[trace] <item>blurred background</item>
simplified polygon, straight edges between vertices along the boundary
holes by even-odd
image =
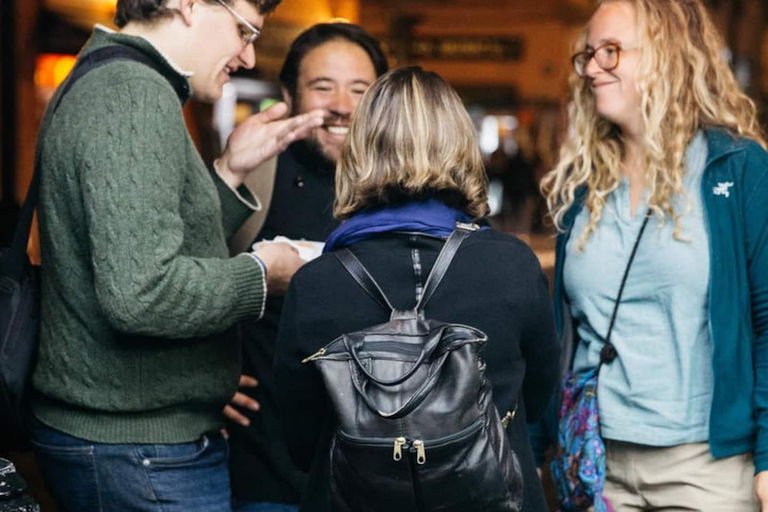
[[[236,123],[261,107],[266,99],[280,97],[276,77],[291,41],[304,29],[315,23],[341,19],[360,24],[382,42],[392,65],[417,64],[442,75],[458,90],[474,120],[492,184],[492,224],[538,245],[539,235],[549,233],[537,187],[541,177],[554,163],[564,122],[564,104],[572,41],[594,6],[592,0],[284,0],[268,21],[257,46],[257,68],[239,72],[216,105],[189,102],[186,111],[188,124],[202,155],[208,159],[215,157]],[[2,152],[0,163],[0,246],[10,238],[15,214],[32,178],[36,131],[52,92],[72,68],[76,54],[97,22],[111,27],[116,0],[2,0],[0,46],[0,101]],[[707,0],[728,45],[724,50],[743,88],[760,104],[764,121],[768,96],[768,0]],[[547,247],[549,237],[541,242]]]
[[[592,11],[593,0],[285,0],[271,16],[257,44],[257,67],[253,70],[239,71],[215,105],[190,102],[185,111],[190,131],[202,155],[207,159],[215,158],[235,124],[280,95],[276,77],[291,41],[308,26],[320,22],[346,20],[361,25],[382,42],[392,65],[416,64],[442,75],[458,90],[475,123],[491,183],[492,225],[519,236],[534,248],[548,274],[552,270],[554,237],[537,187],[542,176],[554,163],[565,120],[564,111],[573,39]],[[112,27],[116,0],[0,0],[0,137],[3,146],[0,161],[0,246],[6,245],[12,233],[17,212],[32,177],[36,131],[49,98],[74,64],[75,56],[97,23]],[[759,105],[765,127],[768,96],[768,0],[706,0],[727,43],[724,51],[742,87]],[[17,461],[45,510],[56,510],[45,497],[28,457],[16,456]]]

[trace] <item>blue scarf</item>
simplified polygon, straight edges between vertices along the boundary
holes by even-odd
[[[336,228],[327,239],[323,250],[324,254],[372,237],[377,234],[395,231],[413,231],[441,237],[448,237],[456,227],[456,222],[471,223],[472,219],[466,214],[458,209],[450,207],[438,199],[432,198],[427,200],[410,202],[400,205],[367,209],[359,212]]]

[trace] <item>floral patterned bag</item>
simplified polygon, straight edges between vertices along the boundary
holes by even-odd
[[[597,395],[599,371],[603,364],[612,362],[618,355],[614,346],[610,343],[610,339],[624,287],[641,238],[651,213],[649,209],[637,237],[623,276],[603,347],[600,354],[600,362],[597,367],[582,373],[567,373],[563,385],[558,425],[557,444],[551,467],[552,478],[554,480],[561,512],[583,512],[594,506],[594,512],[614,512],[610,502],[602,496],[606,471],[605,446],[600,433],[599,409]]]
[[[562,404],[559,413],[558,435],[556,451],[551,467],[552,477],[556,485],[557,494],[562,512],[579,512],[587,510],[594,505],[595,512],[613,512],[611,505],[602,495],[605,476],[605,448],[600,433],[599,413],[597,399],[597,384],[599,367],[582,374],[567,374],[563,388]]]

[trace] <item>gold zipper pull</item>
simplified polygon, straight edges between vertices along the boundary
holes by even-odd
[[[426,458],[425,449],[423,441],[419,440],[415,440],[412,444],[413,447],[416,448],[417,454],[417,463],[422,465],[426,462]]]
[[[514,420],[516,414],[516,410],[512,411],[508,411],[505,415],[501,420],[502,426],[506,429],[510,423],[510,422]]]
[[[402,448],[406,443],[406,438],[402,437],[397,437],[394,442],[393,460],[398,461],[402,459]]]
[[[326,348],[322,348],[317,351],[317,352],[306,358],[301,361],[303,365],[304,364],[308,362],[312,361],[317,358],[324,355],[326,352]]]

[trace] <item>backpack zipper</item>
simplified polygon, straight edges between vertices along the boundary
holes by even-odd
[[[420,478],[418,469],[417,468],[417,464],[424,464],[426,459],[423,450],[423,442],[416,440],[411,445],[409,449],[410,456],[408,461],[408,465],[411,473],[411,480],[414,492],[415,504],[417,511],[423,512],[426,508],[423,502]],[[421,454],[424,458],[419,463],[419,449],[414,445],[417,443],[421,443]],[[418,463],[414,465],[414,459]]]
[[[360,350],[363,351],[386,350],[408,355],[412,355],[419,356],[423,347],[420,346],[388,341],[382,341],[380,342],[366,342]],[[336,354],[342,354],[347,352],[345,347],[340,343],[335,346],[330,348],[327,346],[320,349],[318,351],[302,360],[302,364],[319,359],[327,354],[329,355]]]
[[[462,431],[437,439],[424,442],[424,449],[429,448],[433,448],[445,445],[464,438],[469,437],[481,429],[484,423],[484,417],[482,416],[473,423]]]
[[[339,354],[346,352],[346,348],[339,342],[340,338],[337,339],[301,361],[304,364],[321,358],[326,355]],[[390,342],[384,342],[368,342],[366,345],[371,344],[377,345],[381,344],[382,348],[391,348],[398,352],[413,355],[419,355],[421,348],[404,343]],[[483,342],[487,341],[487,335],[482,337],[466,340],[464,344]],[[462,338],[462,334],[458,333],[446,336],[447,341],[445,344],[450,346],[454,338]],[[463,328],[474,331],[478,329],[462,324],[449,324],[452,326]],[[388,333],[382,333],[383,336]]]
[[[366,445],[378,447],[387,446],[393,446],[393,460],[398,461],[402,460],[404,450],[408,451],[414,454],[414,459],[418,465],[422,465],[426,463],[426,458],[427,448],[435,448],[469,437],[481,429],[484,423],[484,418],[480,417],[471,425],[462,431],[437,439],[426,441],[419,439],[409,439],[403,436],[392,439],[390,438],[358,438],[345,433],[339,429],[338,433],[339,437],[348,442],[360,445]]]
[[[397,437],[394,442],[393,459],[396,461],[400,461],[402,458],[402,450],[407,444],[407,439],[404,437]]]

